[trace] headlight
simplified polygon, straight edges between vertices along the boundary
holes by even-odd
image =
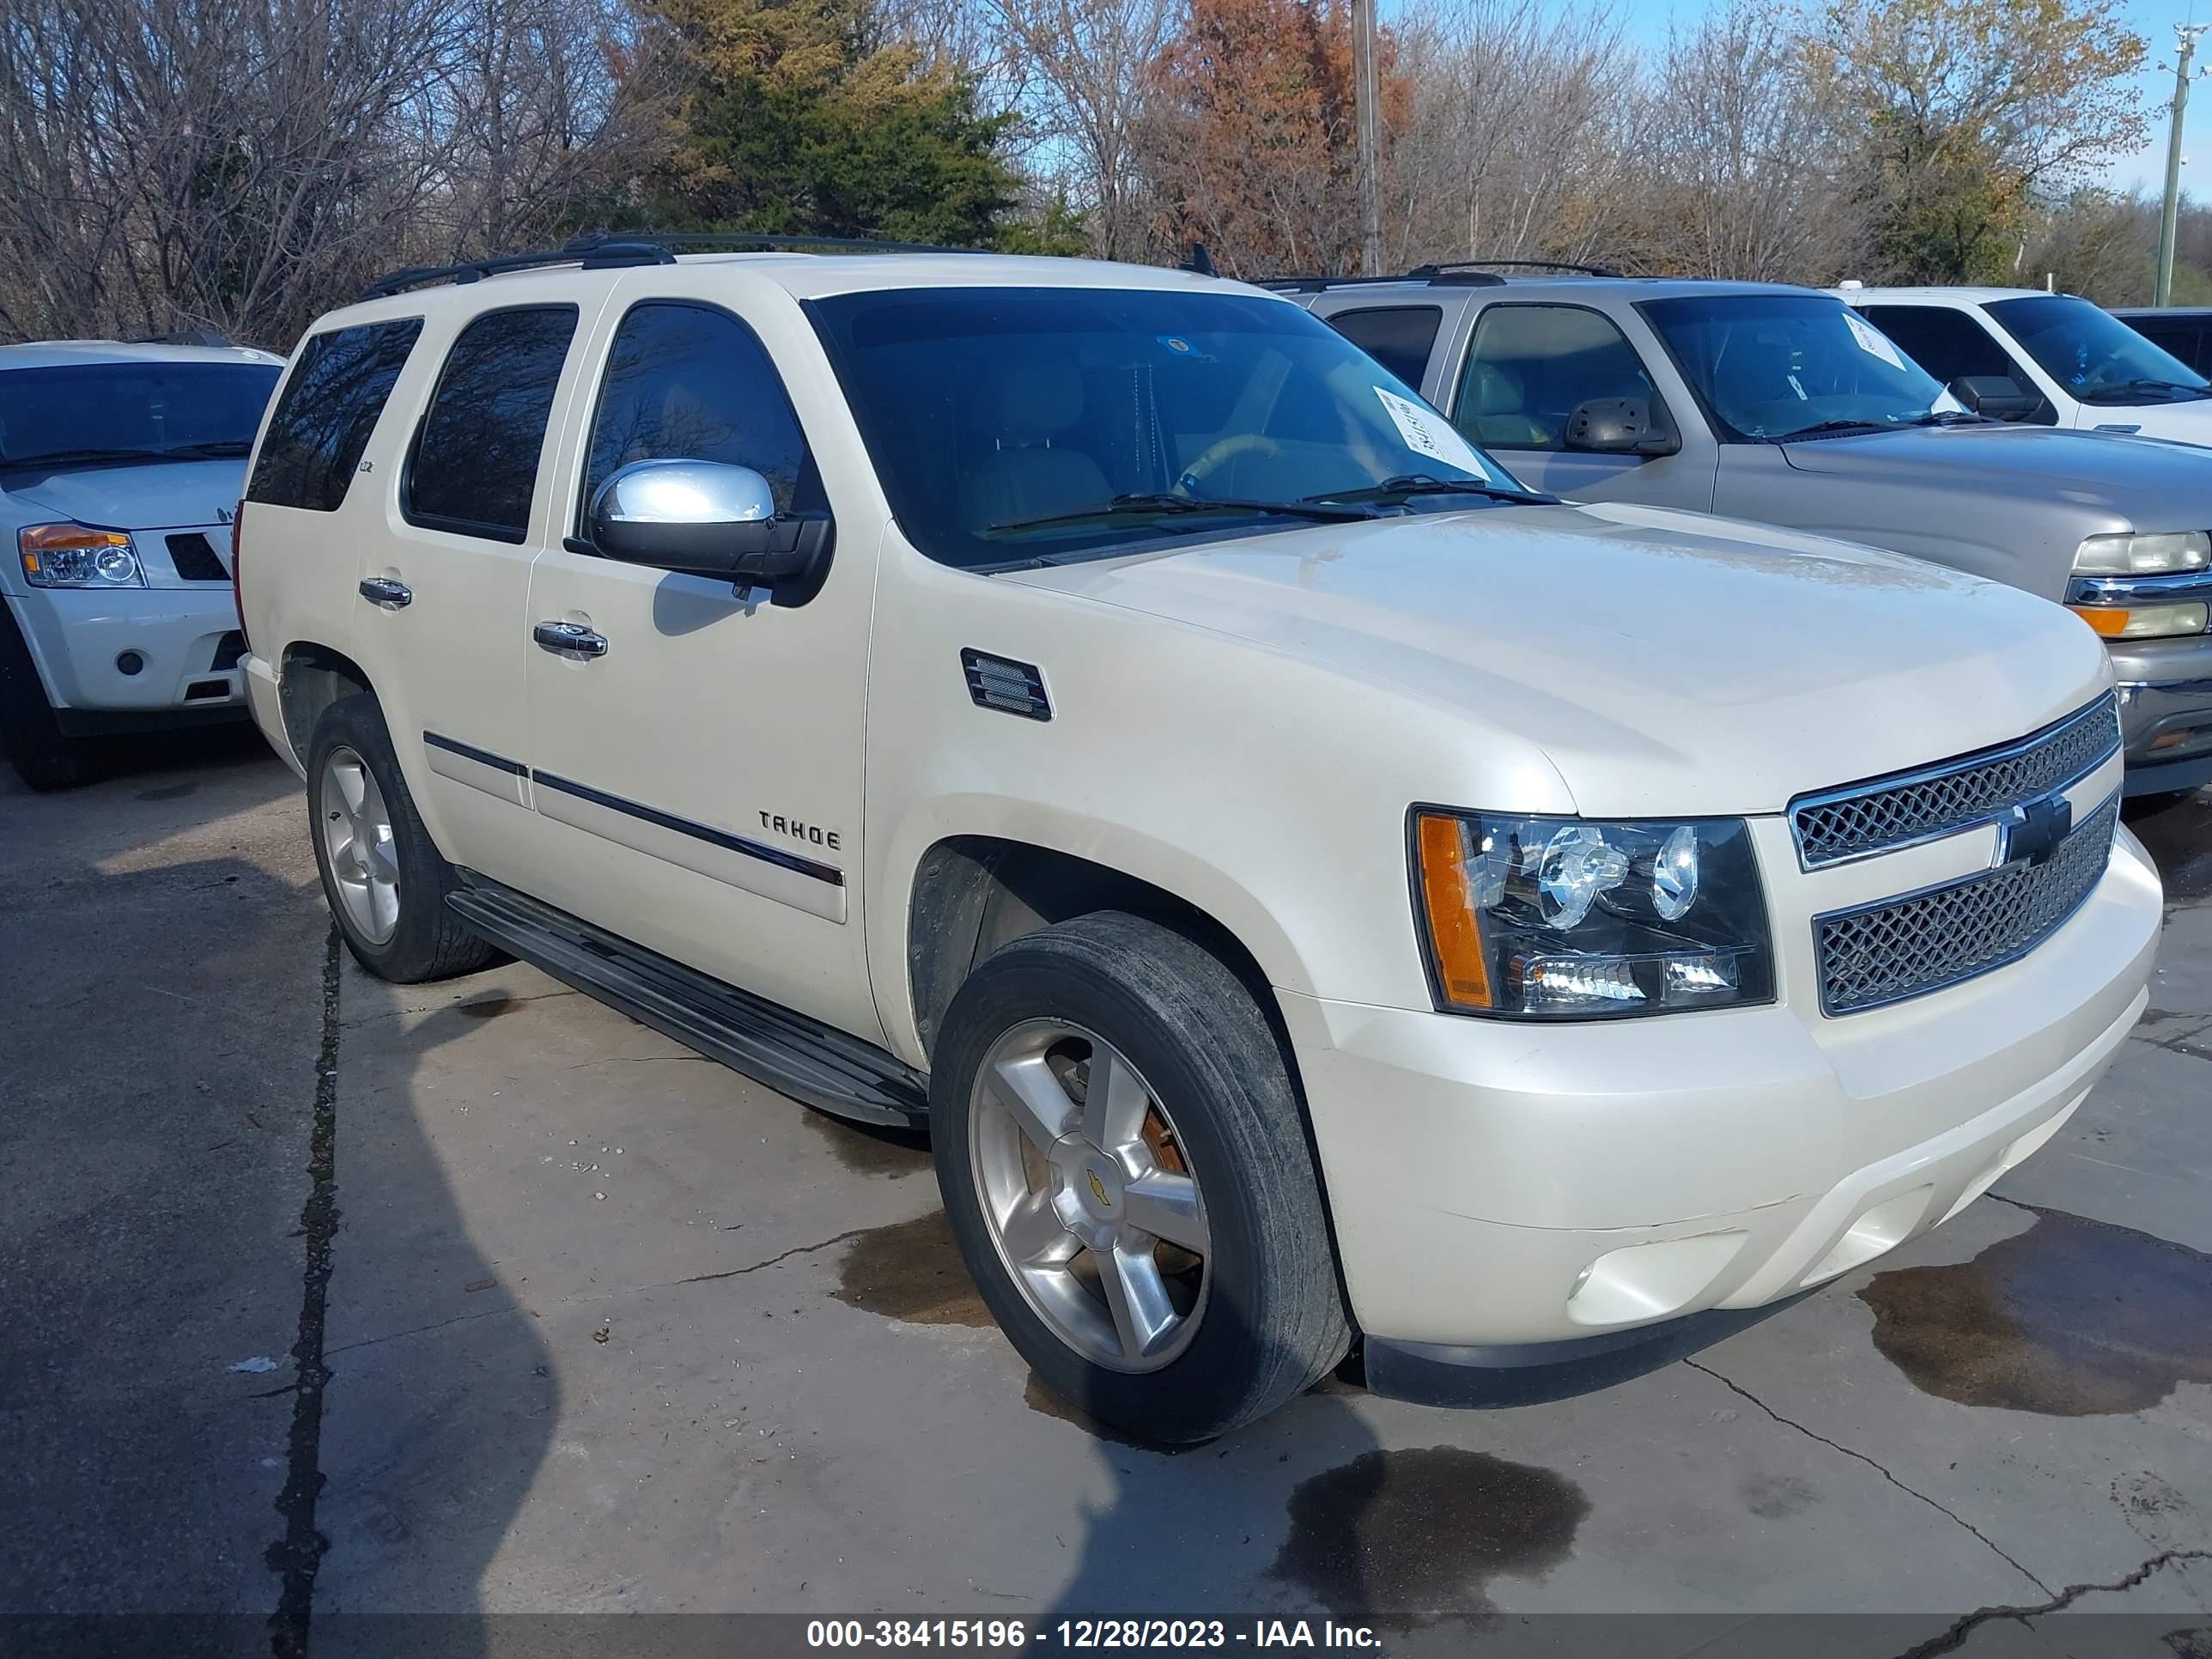
[[[2178,637],[2203,634],[2212,621],[2212,605],[2204,601],[2114,605],[2079,605],[2069,607],[2103,639],[2118,640]]]
[[[25,580],[32,586],[42,587],[144,586],[144,575],[129,537],[120,532],[88,527],[71,522],[27,526],[18,532],[19,558]]]
[[[1741,820],[1609,823],[1559,817],[1517,817],[1422,808],[1413,812],[1413,878],[1437,1003],[1445,1011],[1528,1018],[1602,1018],[1769,1002],[1774,993],[1767,915],[1747,827]]]
[[[2212,563],[2212,536],[2202,532],[2169,533],[2091,536],[2079,544],[2073,569],[2079,574],[2130,575],[2178,574],[2204,570]]]

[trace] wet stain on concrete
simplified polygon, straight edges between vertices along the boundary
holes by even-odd
[[[2177,1659],[2212,1659],[2212,1625],[2174,1629],[2163,1634],[2161,1640]]]
[[[1097,1441],[1162,1456],[1176,1456],[1181,1449],[1152,1445],[1125,1437],[1121,1432],[1096,1420],[1055,1393],[1034,1370],[1030,1374],[1024,1395],[1024,1403],[1034,1412],[1071,1424]]]
[[[196,793],[199,787],[198,781],[187,781],[155,787],[137,793],[134,798],[140,802],[161,802],[185,798]]]
[[[1739,1495],[1750,1512],[1764,1519],[1782,1519],[1804,1512],[1820,1501],[1820,1492],[1808,1482],[1794,1475],[1761,1473],[1747,1475],[1739,1485]]]
[[[2127,824],[2143,842],[2160,875],[2168,906],[2193,904],[2212,896],[2212,796],[2201,792],[2190,799],[2148,811],[2130,811]]]
[[[804,1119],[844,1168],[857,1174],[894,1177],[927,1171],[932,1165],[927,1133],[862,1124],[809,1109]]]
[[[501,991],[486,996],[453,1005],[453,1012],[460,1016],[477,1019],[486,1019],[506,1014],[520,1006],[520,1001],[510,993]]]
[[[1495,1611],[1487,1588],[1496,1577],[1538,1577],[1566,1559],[1590,1505],[1578,1486],[1553,1471],[1452,1446],[1368,1452],[1299,1484],[1289,1501],[1290,1531],[1269,1576],[1305,1589],[1333,1615],[1403,1630],[1446,1617],[1477,1616]]]
[[[989,1328],[994,1322],[971,1281],[940,1211],[912,1220],[869,1230],[858,1236],[842,1260],[836,1299],[861,1310],[912,1323]]]
[[[2029,1229],[1956,1266],[1902,1268],[1878,1274],[1858,1295],[1875,1312],[1875,1344],[1915,1385],[1929,1394],[1960,1403],[2063,1416],[2129,1413],[2154,1407],[2184,1382],[2212,1384],[2212,1256],[2133,1230],[2039,1207]]]

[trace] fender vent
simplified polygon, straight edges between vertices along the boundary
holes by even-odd
[[[963,648],[960,654],[972,700],[980,707],[1042,721],[1052,719],[1052,711],[1038,669],[1033,665]]]

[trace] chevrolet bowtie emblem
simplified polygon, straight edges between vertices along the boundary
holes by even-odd
[[[2072,804],[2063,795],[2055,794],[2011,808],[1999,822],[1995,866],[2020,864],[2033,869],[2045,863],[2073,828]]]
[[[1108,1202],[1108,1195],[1105,1187],[1096,1172],[1086,1172],[1090,1186],[1098,1201],[1103,1204]]]

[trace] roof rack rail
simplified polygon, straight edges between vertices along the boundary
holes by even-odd
[[[1419,266],[1408,276],[1426,278],[1450,277],[1459,273],[1480,274],[1492,268],[1559,270],[1595,277],[1616,278],[1624,274],[1612,267],[1559,260],[1500,258],[1438,262]]]
[[[1480,270],[1448,271],[1425,267],[1403,275],[1375,276],[1298,276],[1257,280],[1257,285],[1281,293],[1316,293],[1335,288],[1373,284],[1401,284],[1410,283],[1431,283],[1474,286],[1503,285],[1505,278]]]
[[[579,234],[556,250],[498,256],[448,265],[408,268],[390,274],[362,291],[356,300],[368,301],[438,283],[466,283],[516,270],[577,263],[586,270],[675,264],[677,250],[912,252],[988,252],[873,239],[728,232],[599,231]]]
[[[132,337],[126,343],[137,344],[232,348],[235,343],[214,330],[196,327],[179,329],[165,333]]]

